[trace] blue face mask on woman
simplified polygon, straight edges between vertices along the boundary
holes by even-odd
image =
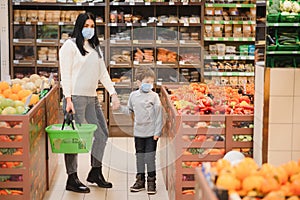
[[[84,38],[85,39],[89,40],[90,39],[94,36],[94,28],[83,28],[82,30],[82,34]]]
[[[149,83],[142,83],[141,86],[141,90],[146,93],[150,92],[152,90],[153,86],[153,84]]]

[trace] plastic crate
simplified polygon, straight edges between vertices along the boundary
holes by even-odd
[[[81,124],[81,126],[77,125],[78,130],[61,130],[62,124],[55,124],[49,126],[45,129],[49,136],[50,140],[51,148],[53,153],[87,153],[90,151],[92,144],[93,134],[96,129],[97,129],[97,125],[91,124]]]
[[[299,15],[297,14],[282,14],[281,12],[280,18],[280,22],[291,22],[291,23],[295,22],[299,22]]]
[[[280,14],[268,14],[267,17],[267,21],[270,22],[278,22],[279,20],[279,18]]]

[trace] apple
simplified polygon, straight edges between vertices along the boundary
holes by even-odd
[[[23,102],[19,100],[15,100],[14,103],[14,107],[17,108],[19,106],[23,106],[24,108],[24,102]]]
[[[23,114],[25,110],[25,107],[23,106],[18,106],[14,109],[16,109],[16,114]]]
[[[5,115],[16,114],[17,112],[16,108],[12,107],[13,106],[9,106],[5,108],[4,108],[2,112],[0,113],[3,115]]]

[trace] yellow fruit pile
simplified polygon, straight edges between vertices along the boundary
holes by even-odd
[[[39,95],[35,94],[32,94],[32,92],[32,91],[25,89],[24,90],[20,84],[13,84],[11,87],[7,82],[3,81],[1,82],[0,83],[0,96],[2,96],[9,99],[14,100],[14,101],[19,100],[25,103],[25,102],[27,98],[31,93],[32,95],[31,99],[29,105],[35,105],[39,100]]]
[[[244,197],[244,200],[248,200],[250,196],[263,196],[262,200],[270,200],[268,199],[276,200],[287,199],[284,197],[290,197],[290,200],[298,200],[300,199],[296,196],[300,196],[300,162],[292,161],[276,167],[270,164],[266,163],[259,167],[256,163],[252,158],[245,158],[240,162],[233,166],[227,160],[221,159],[214,163],[212,169],[217,175],[216,187],[226,189],[231,193],[235,192]]]

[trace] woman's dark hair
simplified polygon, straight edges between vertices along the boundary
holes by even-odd
[[[73,38],[76,38],[76,44],[79,50],[83,56],[87,54],[89,52],[85,50],[83,46],[84,44],[84,39],[82,34],[82,30],[85,24],[86,20],[90,19],[93,20],[93,21],[95,25],[94,30],[95,28],[94,35],[91,39],[88,40],[88,41],[91,46],[96,50],[100,58],[101,58],[101,55],[99,51],[99,40],[97,36],[96,27],[96,23],[94,15],[92,13],[86,12],[87,13],[83,13],[79,14],[76,20],[74,28],[72,35]]]

